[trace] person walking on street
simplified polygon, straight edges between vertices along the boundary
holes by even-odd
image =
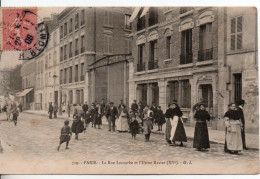
[[[61,129],[60,141],[59,145],[57,149],[59,152],[60,147],[62,143],[66,142],[66,149],[70,149],[68,147],[70,139],[71,139],[71,135],[72,135],[71,129],[69,125],[69,120],[65,120],[64,125]]]
[[[15,127],[17,125],[17,121],[19,114],[19,112],[17,108],[15,107],[13,111],[12,112],[13,116],[13,120]]]
[[[95,104],[96,103],[92,103],[91,109],[90,110],[90,114],[92,122],[92,127],[96,128],[97,121],[98,119],[97,120],[98,116],[98,109]]]
[[[235,103],[231,103],[230,106],[230,110],[227,111],[224,116],[225,123],[226,127],[225,136],[225,144],[224,151],[233,154],[238,154],[238,152],[243,150],[243,145],[242,140],[241,129],[243,126],[241,119],[240,112],[236,109],[236,105]]]
[[[118,116],[118,111],[116,107],[115,107],[113,102],[110,102],[110,107],[108,111],[108,120],[109,130],[107,131],[111,131],[111,126],[112,128],[112,130],[115,131],[115,121]]]
[[[54,103],[53,110],[54,114],[54,118],[57,118],[58,107],[56,103]]]
[[[70,117],[71,109],[71,105],[68,101],[67,106],[67,112],[69,119]]]
[[[49,110],[48,111],[49,115],[49,119],[52,119],[52,114],[54,109],[51,101],[49,104]]]
[[[136,100],[134,100],[131,106],[131,109],[133,112],[137,112],[138,110],[138,106],[136,102]]]
[[[165,113],[166,122],[165,137],[166,141],[170,144],[172,144],[172,141],[170,140],[171,134],[171,130],[172,126],[171,125],[171,121],[173,117],[173,109],[171,108],[171,104],[168,104],[168,108]]]
[[[162,126],[165,122],[165,118],[163,112],[161,108],[161,106],[159,106],[157,110],[157,113],[156,122],[158,126],[158,130],[156,131],[162,131]]]
[[[23,110],[23,106],[21,102],[20,102],[18,106],[18,107],[21,113]]]
[[[85,104],[83,104],[82,108],[84,112],[84,120],[86,118],[86,114],[88,110],[89,106],[88,108],[88,105],[86,101]]]
[[[199,106],[199,110],[196,110],[194,117],[196,121],[194,136],[193,144],[193,148],[197,148],[198,151],[200,151],[204,149],[210,148],[209,139],[208,130],[206,121],[208,120],[208,121],[210,120],[210,116],[208,112],[208,111],[205,110],[205,106],[204,104],[200,104]]]
[[[243,148],[244,150],[248,150],[247,146],[246,148],[245,133],[245,120],[243,110],[244,104],[245,106],[245,102],[242,98],[241,100],[239,100],[237,105],[238,105],[237,109],[239,113],[240,117],[243,127],[241,128],[241,132],[242,138]]]
[[[123,102],[123,100],[120,100],[120,103],[118,107],[118,113],[121,114],[121,111],[126,108],[126,106]]]
[[[170,139],[174,145],[176,141],[178,141],[180,142],[180,146],[183,147],[183,142],[187,142],[187,138],[183,124],[182,120],[181,118],[183,114],[180,109],[177,103],[172,103],[171,107],[173,110],[172,118],[171,123],[172,128],[171,131],[171,135]]]
[[[72,128],[72,132],[75,133],[75,139],[78,140],[78,136],[80,132],[81,133],[87,129],[85,127],[84,129],[84,124],[81,120],[82,115],[81,113],[77,113],[74,115],[75,117],[74,121],[73,119]]]

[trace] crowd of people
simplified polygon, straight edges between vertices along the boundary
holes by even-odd
[[[6,100],[4,105],[2,108],[0,104],[0,113],[5,113],[6,115],[7,121],[13,121],[15,126],[17,125],[17,124],[19,113],[23,111],[23,108],[22,103],[18,103],[14,101]]]
[[[95,102],[89,108],[87,102],[82,106],[76,104],[73,116],[74,120],[70,129],[69,122],[67,119],[61,130],[60,144],[59,144],[58,149],[59,151],[61,143],[66,142],[66,149],[68,146],[72,133],[75,133],[75,139],[78,139],[80,133],[84,132],[90,126],[94,128],[101,129],[102,119],[108,121],[108,131],[113,132],[117,131],[121,133],[127,132],[131,133],[133,139],[136,139],[136,135],[140,133],[144,133],[146,142],[150,141],[150,135],[154,125],[158,126],[158,131],[162,131],[162,125],[166,122],[165,137],[170,146],[178,146],[183,147],[185,142],[187,142],[187,138],[182,118],[183,114],[180,107],[178,106],[177,101],[174,101],[168,105],[168,108],[164,114],[160,106],[156,106],[153,102],[151,106],[145,105],[141,102],[137,104],[135,99],[128,110],[125,104],[121,101],[118,107],[115,106],[113,102],[109,102],[105,103],[103,99],[99,104]],[[245,135],[243,107],[246,101],[242,100],[237,103],[239,104],[231,103],[229,106],[229,110],[225,113],[224,118],[226,127],[225,134],[225,142],[224,151],[232,154],[236,154],[244,149],[247,149],[245,143]],[[193,148],[196,148],[199,152],[210,148],[209,136],[208,131],[207,122],[212,118],[206,109],[206,105],[202,102],[194,105],[194,118],[196,122],[193,143]]]

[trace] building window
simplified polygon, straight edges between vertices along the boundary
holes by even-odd
[[[78,82],[78,65],[75,65],[75,82]]]
[[[167,36],[169,37],[166,37],[166,58],[169,59],[171,58],[171,53],[172,45],[171,40],[171,36]]]
[[[84,40],[84,36],[85,35],[81,36],[81,53],[85,52]]]
[[[70,42],[69,47],[69,58],[73,57],[72,56],[72,42]]]
[[[240,73],[236,74],[234,74],[234,101],[237,102],[242,99],[242,74]]]
[[[191,8],[193,7],[181,7],[180,10],[180,14],[186,13],[187,12],[193,9]]]
[[[67,34],[67,23],[65,23],[64,26],[64,38]]]
[[[167,86],[169,97],[167,99],[167,104],[170,103],[172,103],[174,100],[179,101],[179,82],[177,81],[170,81]]]
[[[57,43],[57,32],[54,32],[53,44],[54,46],[55,47]]]
[[[81,63],[81,73],[80,80],[83,81],[84,81],[84,63]]]
[[[60,39],[64,38],[63,37],[63,26],[60,26]]]
[[[209,113],[211,110],[209,109],[213,108],[213,96],[212,85],[208,84],[204,84],[206,85],[200,85],[201,91],[201,96],[204,103],[208,109]]]
[[[105,34],[104,37],[104,53],[113,53],[112,46],[112,35],[109,35]]]
[[[67,73],[68,69],[66,68],[65,67],[64,76],[64,84],[68,83],[67,82]]]
[[[231,50],[237,50],[242,49],[242,33],[243,23],[243,19],[241,15],[240,17],[232,18],[231,21]]]
[[[137,17],[137,31],[139,31],[145,28],[145,16],[143,16],[140,18],[142,12],[144,8],[141,8],[141,9]]]
[[[72,31],[72,25],[73,21],[72,23],[72,18],[70,18],[69,29],[69,33],[73,32]]]
[[[65,45],[64,48],[64,60],[68,59],[67,58],[67,45]]]
[[[189,30],[182,31],[181,34],[181,49],[180,64],[183,64],[192,63],[192,29],[187,29]]]
[[[79,54],[78,47],[78,39],[76,39],[75,42],[75,55],[78,55]]]
[[[148,65],[148,70],[152,70],[158,68],[157,53],[157,40],[153,40],[155,41],[151,41],[150,44],[150,59]]]
[[[72,67],[69,67],[69,83],[72,83]]]
[[[127,54],[131,53],[131,39],[125,39],[125,53]]]
[[[180,81],[181,83],[181,96],[180,103],[181,101],[180,106],[183,108],[190,108],[191,106],[191,86],[189,82],[189,80],[184,80]]]
[[[69,103],[72,104],[73,102],[73,91],[71,89],[69,92]]]
[[[150,26],[154,25],[158,23],[158,9],[155,7],[151,7],[149,11],[149,26]]]
[[[83,10],[81,10],[81,26],[85,24],[85,11]]]
[[[144,50],[145,44],[140,44],[142,45],[138,45],[138,61],[137,68],[137,72],[142,71],[146,70],[145,69],[145,63],[143,62],[144,60]]]
[[[202,61],[209,60],[213,59],[213,55],[212,40],[212,23],[208,23],[204,25],[202,25],[200,26],[199,37],[199,48],[200,50],[198,52],[198,61]]]
[[[53,56],[53,60],[54,66],[55,66],[57,62],[57,52],[55,50]]]
[[[63,47],[60,47],[60,61],[63,61]]]
[[[79,16],[80,15],[76,14],[75,19],[75,30],[77,30],[79,26]]]
[[[131,30],[131,22],[129,22],[129,20],[131,16],[132,15],[125,14],[125,29]]]
[[[60,84],[63,84],[63,70],[60,70]]]
[[[106,8],[104,11],[104,25],[108,26],[112,26],[112,12],[111,12]]]

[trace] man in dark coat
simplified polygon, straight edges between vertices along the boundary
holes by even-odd
[[[51,101],[49,104],[49,108],[48,113],[49,115],[49,119],[52,119],[52,114],[54,109]]]
[[[248,150],[247,146],[246,148],[245,135],[245,121],[244,117],[243,108],[245,104],[245,102],[242,98],[240,101],[239,99],[237,106],[238,104],[237,110],[239,113],[240,118],[243,125],[242,130],[241,128],[242,141],[243,145],[243,149]]]
[[[112,130],[115,131],[115,121],[118,116],[118,111],[116,107],[115,107],[113,102],[110,102],[110,107],[108,111],[108,117],[109,131],[111,131],[111,123],[112,125]]]
[[[101,116],[102,118],[104,114],[105,116],[105,109],[106,105],[104,101],[104,100],[103,98],[100,104],[101,112]]]
[[[20,111],[21,113],[23,108],[22,103],[19,103],[18,107]]]
[[[136,100],[134,100],[131,106],[131,109],[133,112],[137,112],[138,110],[138,106],[136,102]]]
[[[88,105],[86,101],[85,104],[83,104],[82,108],[84,112],[84,119],[85,119],[87,111],[88,111]]]
[[[56,103],[54,103],[53,110],[54,114],[54,118],[57,118],[58,107]]]

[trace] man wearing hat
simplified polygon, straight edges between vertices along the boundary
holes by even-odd
[[[239,113],[240,119],[241,117],[241,121],[243,125],[243,127],[241,129],[242,141],[243,145],[243,149],[248,150],[247,146],[246,148],[245,135],[245,121],[244,117],[243,108],[245,104],[245,100],[241,99],[237,102],[237,106],[238,106],[237,110]]]
[[[113,102],[110,102],[110,105],[107,116],[108,116],[108,119],[109,131],[111,131],[111,123],[112,125],[112,130],[115,131],[115,121],[118,116],[118,111],[116,107],[115,107]]]

